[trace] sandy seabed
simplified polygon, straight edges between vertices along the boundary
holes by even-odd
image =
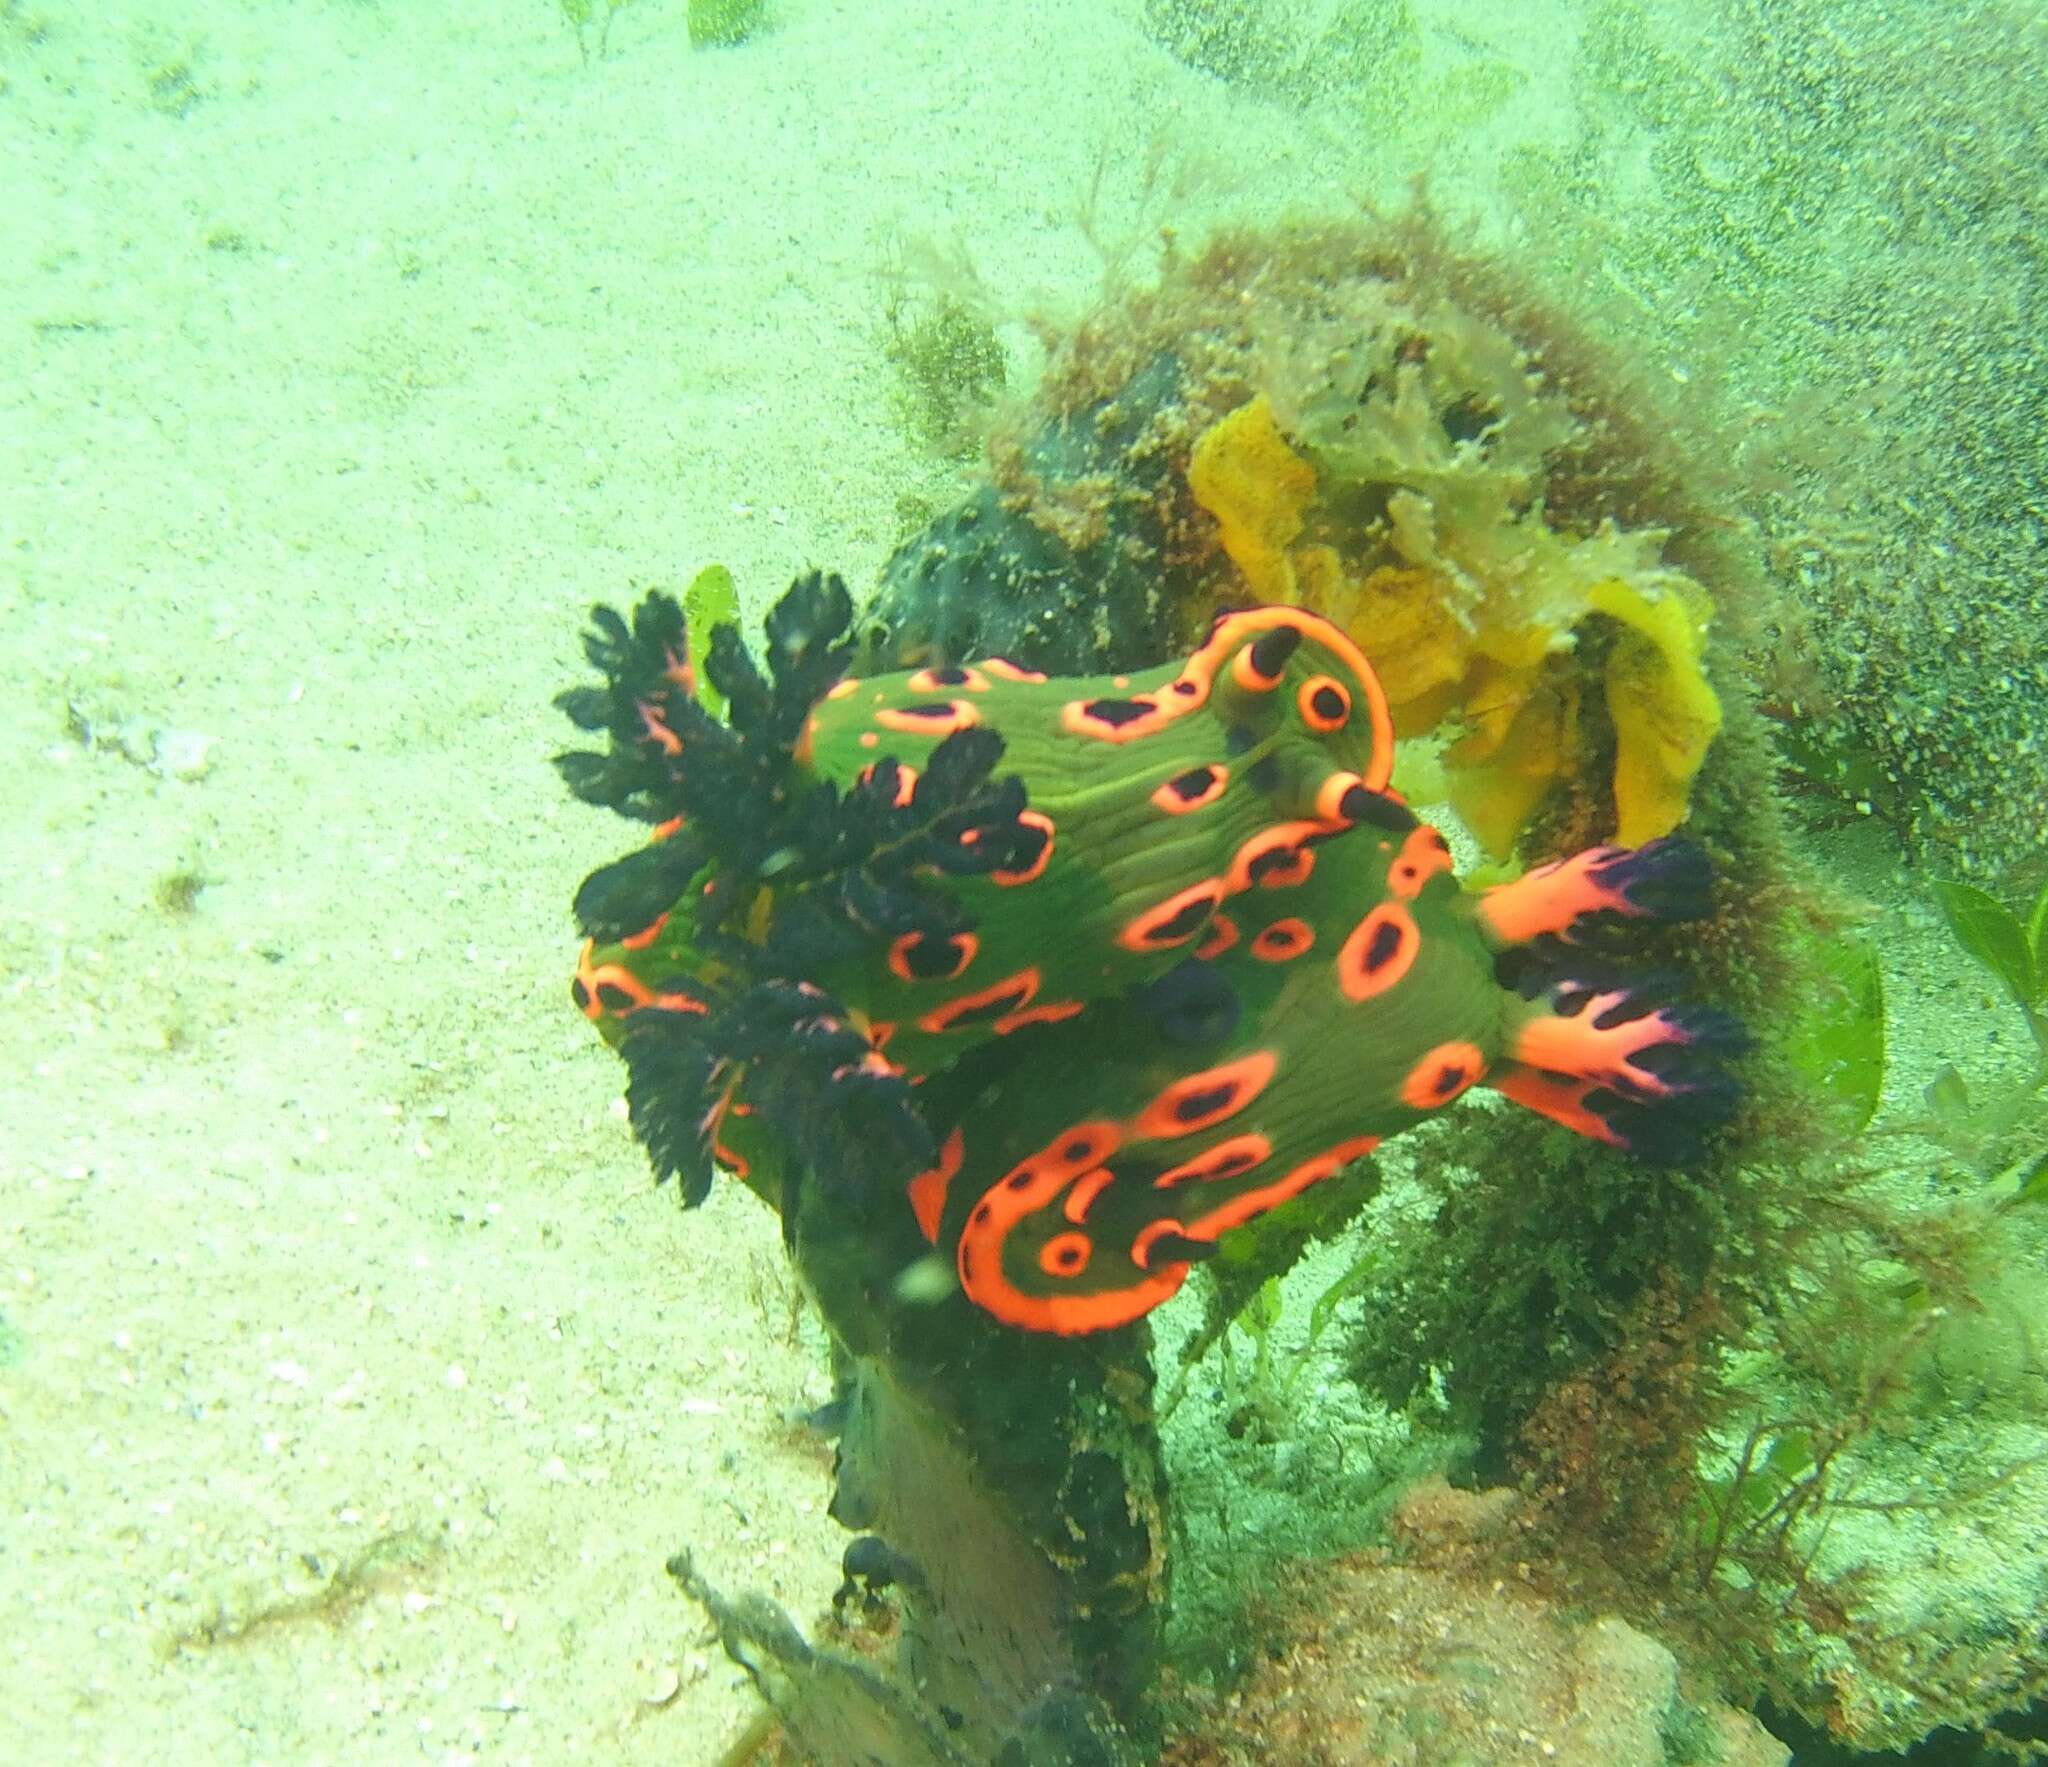
[[[835,565],[864,587],[898,531],[897,496],[929,471],[892,420],[877,271],[900,232],[961,239],[994,285],[1081,302],[1101,270],[1076,218],[1100,165],[1112,206],[1156,137],[1213,132],[1229,100],[1145,40],[1129,7],[771,0],[768,29],[739,49],[691,52],[678,0],[642,0],[587,64],[553,0],[245,8],[221,0],[184,10],[0,6],[0,276],[1,1066],[7,1100],[0,1144],[0,1754],[10,1761],[711,1760],[754,1703],[662,1566],[686,1542],[712,1579],[817,1610],[844,1537],[825,1517],[824,1452],[783,1419],[823,1395],[815,1353],[798,1341],[771,1219],[737,1191],[688,1216],[652,1187],[617,1107],[621,1071],[568,1006],[569,892],[627,831],[565,798],[546,762],[569,733],[547,701],[578,675],[581,611],[722,559],[757,606],[802,565]],[[1308,191],[1326,170],[1274,123],[1238,130],[1235,169]]]
[[[755,41],[693,53],[679,0],[635,0],[587,60],[554,0],[341,0],[106,9],[0,0],[0,1311],[0,1762],[713,1761],[757,1705],[662,1567],[685,1544],[715,1584],[767,1592],[807,1619],[828,1599],[844,1534],[825,1518],[826,1450],[787,1418],[825,1395],[767,1213],[735,1188],[691,1215],[654,1189],[617,1106],[622,1071],[568,1005],[574,883],[630,839],[624,825],[570,802],[547,763],[570,734],[548,699],[579,676],[583,610],[724,561],[757,611],[800,567],[835,566],[861,592],[902,529],[899,498],[947,494],[943,471],[907,439],[885,350],[885,268],[907,238],[958,244],[1013,310],[1073,315],[1101,286],[1104,246],[1224,210],[1268,218],[1400,181],[1372,150],[1181,67],[1142,31],[1143,0],[773,0]],[[1504,10],[1532,70],[1570,44]],[[1505,126],[1527,140],[1549,126],[1541,78]],[[1201,187],[1147,177],[1164,155]]]

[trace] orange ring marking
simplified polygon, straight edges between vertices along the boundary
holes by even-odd
[[[1068,701],[1061,707],[1060,726],[1067,734],[1118,744],[1127,743],[1155,733],[1179,715],[1178,711],[1159,702],[1153,695],[1143,693],[1123,698],[1108,694]]]
[[[1352,1002],[1360,1002],[1389,990],[1407,974],[1420,947],[1420,932],[1406,907],[1398,902],[1383,902],[1362,918],[1347,937],[1334,963],[1339,987]]]
[[[1038,811],[1027,808],[1019,812],[1016,821],[1023,826],[1041,829],[1046,837],[1036,857],[1028,866],[1013,870],[994,870],[988,874],[991,881],[1002,887],[1017,887],[1034,881],[1044,873],[1052,855],[1056,837],[1055,825],[1051,818]]]
[[[1131,1253],[1132,1262],[1149,1271],[1152,1247],[1160,1238],[1170,1235],[1191,1239],[1183,1224],[1173,1217],[1162,1217],[1146,1224],[1134,1238]],[[1174,1285],[1176,1289],[1190,1267],[1187,1261],[1164,1265],[1158,1280],[1163,1280],[1167,1275],[1176,1273]]]
[[[1239,930],[1234,920],[1227,914],[1219,911],[1212,918],[1209,931],[1193,953],[1196,958],[1207,961],[1219,956],[1238,942]]]
[[[1190,1240],[1210,1242],[1231,1229],[1287,1201],[1318,1182],[1334,1175],[1354,1160],[1374,1151],[1382,1137],[1367,1135],[1340,1142],[1322,1154],[1301,1163],[1273,1183],[1240,1194],[1182,1229]]]
[[[1169,949],[1201,934],[1225,893],[1223,881],[1212,877],[1187,886],[1131,918],[1116,935],[1116,942],[1125,949],[1142,952]]]
[[[1311,949],[1315,941],[1315,930],[1303,919],[1290,916],[1274,921],[1253,937],[1247,949],[1253,957],[1271,963],[1289,962]]]
[[[986,677],[974,668],[965,666],[938,666],[919,669],[907,677],[906,688],[909,692],[921,694],[961,690],[980,693],[988,691],[989,683]]]
[[[1269,1157],[1272,1151],[1269,1138],[1262,1133],[1248,1132],[1227,1137],[1204,1152],[1160,1174],[1153,1182],[1155,1188],[1165,1189],[1188,1183],[1217,1182],[1239,1177]]]
[[[1191,768],[1164,782],[1151,793],[1149,800],[1154,807],[1169,815],[1187,814],[1217,801],[1224,794],[1229,778],[1229,768],[1219,763]]]
[[[1062,1022],[1085,1012],[1085,1003],[1078,1001],[1057,1001],[1027,1006],[1006,1014],[993,1021],[992,1028],[997,1036],[1006,1036],[1034,1024]]]
[[[1303,682],[1296,696],[1297,707],[1303,722],[1310,730],[1320,733],[1331,733],[1341,729],[1348,723],[1351,709],[1351,696],[1343,684],[1330,675],[1318,674]]]
[[[921,931],[913,931],[899,936],[890,946],[887,959],[888,967],[902,981],[913,984],[957,979],[973,962],[979,951],[978,937],[970,931],[939,935],[939,941],[952,945],[955,955],[951,968],[922,975],[911,967],[911,955],[930,935]]]
[[[874,712],[875,724],[896,733],[941,737],[976,726],[980,721],[979,710],[969,701],[954,699],[911,707],[884,707]]]
[[[1487,1068],[1484,1053],[1470,1041],[1456,1040],[1437,1045],[1413,1065],[1401,1084],[1400,1095],[1404,1103],[1417,1110],[1431,1111],[1449,1103],[1481,1078]]]
[[[974,992],[956,997],[930,1009],[915,1022],[921,1030],[934,1035],[950,1032],[964,1019],[1002,1007],[1013,1010],[1029,1005],[1035,997],[1041,981],[1040,970],[1032,966]]]
[[[1269,889],[1289,887],[1304,883],[1312,873],[1316,858],[1309,844],[1310,838],[1327,834],[1331,831],[1318,822],[1299,820],[1274,824],[1251,835],[1236,849],[1224,878],[1226,891],[1233,895],[1246,892],[1256,884]],[[1261,861],[1282,853],[1290,855],[1283,864],[1261,866]]]
[[[648,1008],[703,1016],[709,1011],[705,1003],[683,992],[655,993],[637,974],[620,964],[591,965],[592,944],[587,942],[572,984],[572,997],[586,1017],[596,1022],[608,1013],[620,1016]]]
[[[1120,1288],[1092,1293],[1045,1296],[1019,1289],[1004,1270],[1003,1249],[1013,1228],[1049,1204],[1072,1181],[1075,1171],[1092,1172],[1099,1159],[1082,1166],[1050,1157],[1065,1150],[1050,1147],[1013,1170],[974,1205],[963,1228],[956,1251],[956,1267],[965,1295],[994,1318],[1021,1328],[1069,1336],[1131,1324],[1182,1287],[1188,1266],[1176,1265]],[[1118,1131],[1113,1123],[1086,1124],[1069,1136],[1105,1138],[1104,1151],[1113,1151]]]
[[[1086,1233],[1076,1229],[1055,1235],[1040,1248],[1038,1262],[1041,1270],[1049,1277],[1076,1277],[1085,1270],[1093,1251],[1093,1243]]]
[[[1453,861],[1447,843],[1440,831],[1427,823],[1421,823],[1407,836],[1389,871],[1388,886],[1394,896],[1403,900],[1414,900],[1433,875],[1453,870]]]
[[[1102,1191],[1114,1182],[1114,1174],[1106,1167],[1097,1167],[1077,1180],[1063,1200],[1062,1213],[1065,1219],[1076,1226],[1084,1224],[1089,1210]]]
[[[1258,1050],[1211,1068],[1183,1076],[1164,1087],[1130,1122],[1131,1135],[1152,1139],[1169,1139],[1206,1130],[1236,1114],[1261,1094],[1279,1067],[1278,1056],[1270,1050]]]
[[[1043,672],[1022,667],[1002,657],[989,657],[979,661],[979,667],[989,675],[1001,680],[1021,684],[1043,684],[1050,678]]]
[[[1393,722],[1383,689],[1371,665],[1348,634],[1328,620],[1305,609],[1288,606],[1260,606],[1218,616],[1203,644],[1187,659],[1180,678],[1196,687],[1175,710],[1177,715],[1205,703],[1219,668],[1232,656],[1243,638],[1282,625],[1292,625],[1332,654],[1352,676],[1362,692],[1371,728],[1372,754],[1365,780],[1373,790],[1383,789],[1391,777],[1394,758]]]

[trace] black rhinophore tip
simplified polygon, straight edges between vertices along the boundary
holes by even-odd
[[[1298,648],[1302,635],[1298,627],[1287,625],[1276,627],[1262,634],[1251,643],[1250,660],[1252,670],[1266,681],[1277,681],[1289,660]]]

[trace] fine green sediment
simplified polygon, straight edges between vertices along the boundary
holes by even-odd
[[[1576,138],[1564,149],[1524,147],[1511,154],[1503,184],[1523,223],[1560,269],[1591,270],[1616,315],[1725,397],[1730,433],[1760,493],[1753,504],[1774,569],[1795,590],[1796,606],[1765,661],[1765,707],[1791,734],[1790,757],[1817,790],[1822,815],[1887,815],[1927,861],[1987,878],[2037,882],[2039,805],[2048,798],[2048,593],[2037,568],[2048,438],[2039,420],[2045,375],[2033,321],[2048,293],[2038,240],[2048,222],[2044,126],[2027,79],[2010,76],[2048,50],[2048,22],[2026,5],[1897,11],[1850,26],[1828,0],[1729,0],[1683,15],[1628,0],[1600,0],[1582,15],[1574,75]]]

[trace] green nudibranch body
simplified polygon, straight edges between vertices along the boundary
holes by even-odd
[[[1600,1139],[1666,1153],[1726,1109],[1731,1090],[1715,1059],[1736,1037],[1718,1014],[1664,1004],[1585,966],[1568,940],[1599,916],[1679,918],[1702,911],[1706,867],[1686,842],[1591,849],[1478,896],[1458,887],[1444,840],[1388,790],[1393,744],[1383,693],[1357,646],[1318,616],[1290,606],[1229,611],[1184,662],[1125,677],[1050,680],[997,658],[865,679],[841,677],[844,592],[803,578],[770,622],[771,690],[732,645],[711,663],[735,709],[730,733],[696,710],[672,604],[644,602],[633,627],[601,611],[591,646],[609,689],[565,701],[584,728],[611,730],[613,753],[564,758],[579,795],[661,821],[654,850],[594,875],[578,905],[593,935],[577,971],[575,999],[627,1058],[635,1125],[656,1161],[700,1195],[711,1157],[742,1173],[761,1165],[894,1191],[975,1304],[1015,1327],[1074,1334],[1129,1324],[1175,1291],[1226,1231],[1290,1199],[1480,1083]],[[751,788],[762,836],[725,799]]]
[[[1026,786],[1023,850],[1011,864],[953,880],[951,894],[974,927],[942,936],[911,932],[891,942],[879,967],[866,955],[822,968],[818,984],[865,1015],[879,1047],[912,1074],[951,1064],[975,1041],[1079,1016],[1092,1003],[1156,975],[1201,941],[1221,905],[1291,858],[1301,842],[1330,835],[1385,806],[1393,738],[1376,682],[1353,646],[1323,620],[1294,608],[1249,610],[1220,620],[1207,643],[1186,662],[1131,676],[1049,680],[997,660],[839,684],[812,722],[810,764],[823,779],[855,779],[887,751],[907,773],[924,767],[939,738],[960,728],[990,728],[1003,738],[1002,767]]]

